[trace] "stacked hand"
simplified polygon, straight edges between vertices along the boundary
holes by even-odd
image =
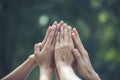
[[[77,31],[74,27],[73,29],[65,23],[62,20],[60,23],[54,22],[52,26],[49,27],[46,33],[45,37],[43,41],[37,44],[35,44],[34,49],[34,54],[29,57],[24,63],[15,70],[5,77],[4,76],[3,80],[7,80],[12,79],[10,80],[15,80],[17,79],[12,77],[17,76],[19,76],[19,80],[24,79],[26,79],[28,75],[32,69],[35,64],[39,64],[38,65],[40,69],[40,80],[52,80],[53,71],[54,72],[55,72],[60,80],[81,80],[81,79],[77,77],[72,66],[74,65],[74,62],[77,63],[76,66],[74,66],[79,72],[86,80],[100,80],[99,76],[98,75],[93,68],[90,61],[89,56],[87,52],[82,44]],[[20,71],[22,70],[26,70],[24,72]],[[29,64],[30,66],[27,65]],[[21,74],[23,75],[20,75]]]

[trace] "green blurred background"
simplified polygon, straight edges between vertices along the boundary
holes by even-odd
[[[34,44],[39,42],[43,40],[46,30],[50,24],[51,26],[54,21],[58,21],[64,20],[65,22],[73,27],[76,27],[79,32],[82,41],[85,47],[89,53],[91,61],[96,71],[100,76],[102,80],[120,80],[120,27],[120,0],[65,0],[14,0],[0,0],[0,78],[1,78],[6,75],[26,60],[30,54],[33,54],[33,50]],[[39,76],[38,66],[31,73],[29,77],[28,76],[28,80],[38,80]]]

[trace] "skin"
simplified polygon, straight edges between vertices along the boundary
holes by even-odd
[[[57,23],[55,24],[58,28],[58,33],[60,31],[60,27],[62,27],[64,23],[64,21],[60,21],[57,25]],[[54,72],[56,75],[57,80],[60,80],[60,78],[58,74],[58,72],[55,65],[54,66]],[[55,36],[55,38],[56,38],[56,37]]]
[[[52,80],[53,70],[53,63],[54,65],[53,60],[54,62],[53,57],[54,49],[55,41],[55,37],[57,33],[57,27],[54,25],[53,24],[51,28],[50,26],[50,30],[51,30],[48,36],[45,44],[41,51],[40,50],[40,44],[36,44],[35,47],[36,50],[35,55],[37,62],[38,66],[40,67],[40,80]]]
[[[71,33],[71,29],[67,27],[67,26],[66,22],[63,26],[64,27],[60,27],[60,33],[59,31],[56,38],[55,51],[54,55],[56,67],[60,78],[60,80],[80,80],[75,74],[72,68],[72,64],[74,60],[74,58],[71,59],[72,54],[71,53],[72,49],[74,48],[72,42]]]
[[[74,28],[72,31],[72,37],[74,41],[75,47],[78,49],[73,49],[73,51],[72,51],[75,58],[77,62],[77,68],[80,74],[87,80],[100,80],[100,78],[93,68],[89,58],[88,52],[86,51],[82,43],[78,34],[77,30]]]
[[[32,55],[30,55],[27,60],[23,62],[23,63],[10,73],[1,79],[2,80],[26,80],[33,68],[37,65],[36,60],[36,58],[34,54]],[[42,43],[37,44],[37,45],[41,45],[41,47],[39,47],[39,50],[41,50],[44,46],[47,40],[48,36],[48,34],[49,34],[51,30],[50,27],[49,27],[46,33],[44,40],[43,39]],[[37,49],[35,45],[34,49],[34,53],[38,52],[37,51]],[[57,22],[54,22],[54,26],[56,23]],[[47,72],[46,70],[45,72]],[[43,68],[43,70],[44,70],[44,69]]]
[[[36,63],[34,55],[30,55],[32,56],[29,56],[27,60],[13,71],[9,74],[0,80],[26,80],[26,78],[27,78],[29,74],[36,65]]]
[[[75,74],[73,68],[72,69],[74,60],[75,57],[77,64],[77,68],[81,75],[87,80],[100,80],[99,76],[98,75],[94,70],[91,64],[88,53],[87,52],[82,44],[81,40],[80,39],[77,31],[74,27],[73,31],[72,28],[62,21],[60,23],[54,22],[52,26],[49,27],[47,31],[44,39],[42,42],[42,43],[35,44],[34,49],[34,54],[29,56],[27,60],[13,71],[9,74],[0,80],[26,80],[32,69],[38,64],[38,65],[40,69],[40,80],[52,80],[53,72],[53,71],[57,74],[58,78],[58,80],[80,80]],[[72,35],[71,33],[72,31]],[[75,48],[74,46],[75,44]],[[74,58],[73,56],[74,54]],[[78,49],[75,49],[76,48]]]

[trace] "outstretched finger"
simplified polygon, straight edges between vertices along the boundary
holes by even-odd
[[[74,42],[76,48],[77,48],[81,55],[83,60],[90,65],[91,65],[91,64],[88,53],[87,52],[82,43],[80,42],[79,41],[76,37],[76,36],[73,32],[72,35]]]
[[[52,46],[55,46],[56,39],[59,28],[59,27],[55,25],[56,27],[53,39],[52,44]]]
[[[81,61],[82,61],[82,57],[79,52],[78,49],[73,49],[72,52],[74,56],[77,61],[77,63]]]
[[[72,30],[71,26],[68,26],[68,38],[70,43],[73,43],[71,34],[71,30]]]
[[[54,25],[57,26],[57,21],[54,21],[53,25],[52,26]]]
[[[44,38],[44,39],[41,44],[42,46],[41,45],[42,49],[45,44],[47,40],[49,33],[50,35],[51,30],[51,26],[48,27],[45,37]]]
[[[49,34],[48,38],[46,42],[47,45],[51,45],[54,38],[54,35],[56,30],[56,26],[54,24],[51,28],[51,32]]]
[[[64,21],[60,21],[59,26],[59,27],[63,27],[62,26],[64,23]]]
[[[84,55],[84,54],[86,51],[82,43],[80,42],[75,34],[76,33],[72,33],[72,36],[75,46],[82,55],[83,57]]]
[[[63,44],[64,40],[64,34],[63,27],[60,27],[60,43]]]
[[[67,42],[68,42],[68,36],[69,34],[67,24],[65,23],[63,27],[64,27],[64,41]]]
[[[77,28],[73,28],[72,32],[74,32],[77,37],[79,41],[81,41],[77,30],[75,29]]]
[[[51,26],[49,26],[47,30],[46,34],[43,41],[42,42],[42,49],[45,44],[47,40],[49,34],[51,30]],[[56,20],[53,24],[53,25],[57,25],[57,24]]]
[[[58,32],[56,38],[56,42],[55,47],[58,47],[60,44],[60,32]]]

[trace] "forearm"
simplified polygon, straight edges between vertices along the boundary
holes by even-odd
[[[50,68],[40,67],[40,79],[38,80],[52,80],[53,72],[52,68]]]
[[[36,65],[36,62],[34,58],[33,60],[33,55],[32,55],[30,56],[29,56],[27,60],[13,71],[2,79],[3,80],[25,80],[31,71]]]
[[[75,74],[72,68],[70,67],[65,67],[67,66],[63,67],[57,67],[58,73],[60,77],[60,80],[82,80],[78,78]]]

